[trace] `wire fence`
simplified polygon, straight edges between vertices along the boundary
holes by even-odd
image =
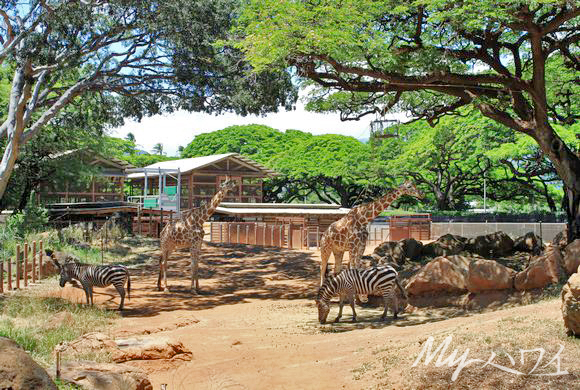
[[[442,222],[440,223],[431,223],[431,239],[435,240],[441,236],[447,234],[451,234],[458,235],[469,238],[501,231],[507,234],[513,239],[522,236],[528,232],[532,232],[541,237],[544,242],[551,242],[557,234],[565,229],[566,223],[547,223],[539,222],[535,223],[527,222],[526,223],[516,222],[511,223],[505,222],[483,222],[479,223],[473,222]],[[390,241],[389,225],[385,223],[372,223],[368,225],[369,237],[367,243],[368,246],[376,246],[385,241]]]

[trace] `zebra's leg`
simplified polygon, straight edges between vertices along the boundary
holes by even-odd
[[[398,298],[396,292],[397,291],[392,291],[391,296],[392,308],[393,314],[393,318],[395,321],[398,317],[399,308],[398,305]]]
[[[388,308],[388,304],[389,304],[391,300],[388,295],[389,294],[384,294],[383,297],[384,307],[384,311],[381,317],[380,316],[380,321],[386,321],[386,319]]]
[[[342,314],[344,303],[344,295],[341,294],[339,297],[339,311],[337,316],[334,321],[336,323],[340,322],[341,316],[342,318]]]
[[[350,304],[352,311],[352,322],[355,323],[357,322],[357,317],[355,309],[355,295],[354,292],[351,296],[350,294]]]
[[[120,305],[118,309],[120,311],[124,310],[123,309],[125,296],[124,281],[123,279],[123,282],[119,284],[116,284],[115,287],[119,294],[121,299],[120,301]]]

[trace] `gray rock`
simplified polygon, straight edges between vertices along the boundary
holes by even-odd
[[[8,338],[0,337],[0,389],[27,390],[57,390],[56,386],[46,371],[39,365],[15,342]]]

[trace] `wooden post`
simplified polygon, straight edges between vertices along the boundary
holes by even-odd
[[[0,293],[3,293],[4,291],[4,261],[2,260],[0,260]]]
[[[16,254],[16,289],[20,289],[20,255],[21,251],[20,244],[17,245]]]
[[[246,225],[246,231],[245,244],[250,244],[249,235],[249,225]]]
[[[287,245],[288,249],[291,249],[292,247],[292,226],[293,225],[289,224],[287,226]]]
[[[228,239],[227,237],[228,243],[227,241],[228,245],[231,241],[231,223],[228,222],[227,224],[228,228]]]
[[[104,263],[104,242],[102,234],[101,236],[101,261],[103,265]]]
[[[150,212],[149,217],[148,232],[148,236],[151,237],[152,235],[152,229],[153,231],[152,224],[152,215]]]
[[[141,211],[141,207],[139,204],[138,209],[138,227],[139,235],[143,236],[142,235],[142,226]]]
[[[163,228],[163,209],[161,206],[160,211],[160,221],[159,225],[158,238],[160,237],[160,233]]]
[[[57,351],[56,354],[56,378],[59,379],[60,379],[61,373],[60,369],[61,363],[61,351]]]
[[[27,287],[28,285],[28,260],[29,248],[29,244],[26,242],[25,241],[24,248],[24,274],[23,272],[24,278],[24,287]]]
[[[237,224],[236,225],[236,232],[237,230],[236,239],[236,243],[239,244],[240,242],[240,237],[239,233],[240,231],[240,227],[239,223]]]
[[[170,225],[173,223],[173,211],[170,211],[170,216],[169,214],[170,222],[169,221]]]
[[[43,243],[42,239],[39,243],[39,282],[42,278],[43,260]]]
[[[254,224],[254,245],[257,245],[258,244],[257,237],[258,231],[257,233],[257,229],[258,225],[256,221]]]
[[[8,275],[7,286],[9,291],[12,290],[12,259],[9,258],[8,260],[7,269],[7,277]]]
[[[265,246],[266,246],[266,236],[267,224],[264,224],[263,229],[263,241],[262,245]]]
[[[33,241],[32,258],[32,283],[36,283],[36,256],[37,246],[36,241]]]
[[[279,247],[282,248],[283,246],[283,226],[284,225],[280,224],[279,231]]]

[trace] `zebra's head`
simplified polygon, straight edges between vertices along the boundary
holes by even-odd
[[[320,324],[325,324],[328,315],[330,310],[330,299],[329,294],[332,295],[329,291],[329,281],[332,277],[330,273],[327,273],[326,279],[320,288],[317,296],[316,303],[318,310],[318,317]]]
[[[329,303],[319,299],[316,302],[318,310],[318,317],[320,324],[325,324],[326,322],[327,317],[329,313],[330,309]]]

